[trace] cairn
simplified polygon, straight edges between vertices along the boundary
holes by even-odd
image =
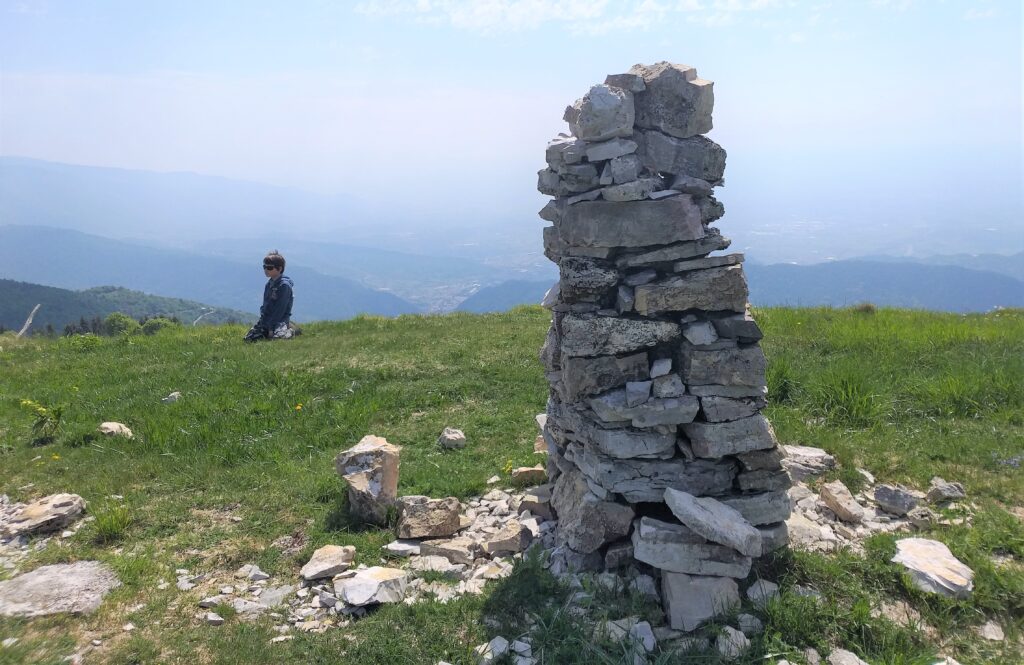
[[[766,404],[765,358],[758,343],[763,335],[750,314],[742,254],[710,255],[731,245],[712,224],[725,214],[712,189],[723,184],[726,152],[703,134],[712,129],[713,83],[699,78],[693,67],[664,63],[634,66],[627,74],[612,75],[565,110],[571,135],[561,134],[546,147],[547,168],[539,172],[538,190],[554,198],[539,213],[553,225],[544,229],[545,255],[559,265],[560,279],[543,300],[552,313],[552,323],[541,353],[550,387],[544,436],[549,448],[549,476],[554,482],[552,505],[558,516],[556,564],[567,569],[611,569],[639,563],[660,571],[662,598],[672,628],[690,630],[739,602],[737,581],[748,577],[753,558],[786,545],[790,482],[771,427],[761,411]]]

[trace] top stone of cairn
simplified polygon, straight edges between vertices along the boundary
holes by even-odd
[[[714,101],[713,82],[698,78],[696,69],[687,65],[660,62],[652,65],[634,65],[628,73],[644,80],[644,90],[633,93],[635,123],[640,128],[657,130],[674,137],[685,138],[709,132],[712,128],[712,113]]]

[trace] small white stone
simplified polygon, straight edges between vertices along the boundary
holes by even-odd
[[[988,621],[977,629],[979,635],[986,640],[995,641],[1003,641],[1005,638],[1004,632],[1000,626],[993,621]]]
[[[102,640],[98,639],[94,639],[91,641],[91,645],[95,647],[98,647],[102,645]]]
[[[208,612],[205,616],[205,620],[207,624],[215,626],[221,625],[225,622],[223,618],[217,614],[213,612]]]
[[[125,632],[129,632],[134,631],[136,627],[133,623],[129,622],[130,623],[127,623],[122,626],[122,630]]]
[[[19,638],[15,638],[6,638],[0,643],[4,648],[8,648],[13,646],[19,642]]]

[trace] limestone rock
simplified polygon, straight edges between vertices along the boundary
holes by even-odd
[[[699,258],[695,258],[676,262],[673,266],[673,271],[678,274],[713,268],[733,266],[741,264],[744,260],[744,256],[741,252],[727,255]]]
[[[716,143],[703,136],[694,136],[682,139],[669,136],[657,131],[639,131],[632,137],[638,144],[637,154],[640,158],[645,168],[653,172],[672,175],[686,175],[715,184],[723,179],[726,159],[726,151]]]
[[[685,492],[670,488],[665,490],[664,500],[677,519],[692,530],[712,542],[728,546],[747,556],[756,557],[761,555],[761,534],[735,510],[710,497],[697,497]]]
[[[647,316],[669,312],[679,312],[692,309],[709,310],[724,310],[743,311],[746,305],[748,295],[746,282],[740,265],[696,271],[685,278],[673,277],[635,288],[635,310],[641,314]]]
[[[80,518],[86,507],[86,503],[83,498],[75,494],[62,493],[47,496],[32,502],[26,505],[12,517],[6,525],[6,531],[8,535],[12,536],[50,532],[62,529]]]
[[[707,229],[704,237],[694,241],[675,243],[667,246],[636,253],[626,253],[615,260],[620,269],[646,266],[651,265],[665,265],[683,259],[703,256],[713,251],[725,249],[731,244],[730,240],[720,235],[718,230],[712,227]]]
[[[960,483],[948,482],[941,478],[936,476],[931,479],[930,486],[927,496],[927,500],[931,503],[940,503],[962,499],[966,497],[966,493],[963,487]]]
[[[779,588],[777,584],[766,580],[756,580],[746,591],[746,596],[755,606],[763,609],[770,601],[779,596]]]
[[[828,665],[870,665],[851,652],[843,649],[836,649],[828,656],[827,661]]]
[[[634,95],[636,125],[648,129],[655,129],[675,137],[684,138],[709,132],[712,128],[712,111],[714,102],[713,82],[698,78],[694,67],[663,62],[652,65],[636,65],[628,72],[644,79],[645,89]]]
[[[0,582],[0,616],[15,617],[33,617],[64,613],[87,614],[98,609],[105,594],[121,585],[115,573],[106,565],[95,561],[80,561],[74,563],[42,566],[32,571]]]
[[[729,626],[724,626],[716,641],[716,648],[724,660],[731,661],[736,659],[743,655],[750,647],[750,642],[744,633]]]
[[[861,523],[864,518],[864,509],[856,501],[847,487],[841,481],[837,480],[821,486],[820,497],[833,512],[843,521],[854,523]]]
[[[519,467],[512,470],[511,475],[511,481],[513,485],[518,486],[536,485],[547,481],[547,474],[544,465],[538,465],[531,467]]]
[[[566,401],[573,402],[582,397],[603,392],[609,389],[625,385],[627,381],[642,380],[648,377],[648,362],[646,353],[642,352],[624,356],[605,356],[589,358],[581,357],[566,357],[562,364],[562,381],[561,390]]]
[[[897,554],[893,557],[892,562],[901,564],[907,571],[915,585],[924,591],[959,598],[968,598],[973,589],[973,571],[953,556],[947,546],[940,542],[921,538],[905,538],[897,542]]]
[[[655,378],[652,382],[652,395],[656,398],[666,399],[673,398],[682,398],[687,397],[685,393],[686,388],[678,374],[674,373]]]
[[[529,543],[531,536],[530,532],[515,518],[505,523],[500,530],[483,541],[482,548],[485,553],[492,556],[516,554],[524,550]]]
[[[717,396],[707,396],[700,398],[701,409],[705,420],[709,422],[721,422],[738,420],[752,416],[760,412],[767,405],[767,401],[760,397],[732,398]]]
[[[397,496],[397,489],[400,447],[390,444],[382,437],[367,435],[357,445],[340,453],[335,460],[336,471],[348,484],[349,506],[354,515],[367,522],[381,525],[386,522],[388,508],[393,505]]]
[[[375,566],[357,571],[354,576],[334,581],[335,595],[349,605],[363,606],[381,603],[393,603],[402,602],[408,583],[408,577],[405,571],[398,569]]]
[[[698,345],[708,345],[717,341],[718,337],[710,321],[703,321],[695,323],[689,324],[683,326],[683,335],[691,344]]]
[[[559,261],[560,279],[560,290],[562,301],[569,303],[574,303],[583,299],[601,297],[607,292],[618,284],[620,273],[614,266],[609,266],[604,262],[597,259],[586,257],[564,257]]]
[[[604,201],[582,202],[570,207],[556,224],[557,231],[561,240],[571,246],[592,247],[642,247],[697,240],[705,236],[699,209],[687,194],[656,201]]]
[[[671,628],[678,630],[691,631],[717,616],[727,614],[740,603],[737,581],[726,577],[693,576],[680,573],[664,572],[662,576],[662,593],[665,611]]]
[[[425,540],[420,543],[420,555],[425,556],[435,555],[446,557],[450,562],[471,565],[481,552],[479,543],[469,537],[460,536],[449,539]]]
[[[736,339],[743,343],[750,343],[759,341],[763,336],[759,327],[752,317],[748,308],[743,314],[738,314],[713,320],[713,324],[719,336],[723,338]]]
[[[310,580],[331,577],[348,569],[354,559],[356,551],[354,546],[327,545],[316,550],[310,559],[300,570],[300,575],[303,579]]]
[[[775,523],[784,521],[789,517],[791,508],[789,499],[786,493],[782,491],[774,491],[748,495],[720,497],[720,501],[737,510],[747,521],[756,526]]]
[[[632,536],[635,559],[665,571],[698,575],[724,576],[742,579],[750,572],[751,559],[738,553],[731,548],[709,543],[697,533],[682,524],[675,524],[644,516],[638,521]]]
[[[834,456],[819,448],[795,445],[783,445],[785,456],[783,464],[795,481],[800,481],[818,476],[835,467],[836,461]]]
[[[661,180],[657,178],[642,177],[625,183],[607,186],[601,190],[601,195],[604,200],[617,202],[634,201],[642,201],[658,190],[664,188]]]
[[[588,144],[585,152],[587,160],[592,163],[600,161],[609,160],[629,154],[634,153],[637,149],[637,144],[631,140],[619,138],[614,138],[604,142]]]
[[[694,454],[703,458],[715,458],[758,450],[768,450],[776,447],[775,434],[770,424],[763,415],[758,414],[739,420],[716,423],[692,422],[681,426],[689,440]]]
[[[683,354],[681,365],[681,374],[685,383],[690,386],[714,385],[719,386],[748,386],[760,389],[765,383],[766,361],[762,350],[757,346],[743,348],[733,348],[710,350],[690,349]],[[727,395],[721,392],[715,392],[710,394],[734,397],[744,397],[749,395]],[[758,391],[751,396],[760,396]],[[727,268],[721,270],[733,270],[736,268]]]
[[[445,427],[438,439],[438,445],[444,449],[460,449],[466,446],[466,436],[461,430],[449,427]]]
[[[772,552],[787,546],[789,543],[788,523],[784,522],[779,522],[774,524],[759,525],[757,527],[762,537],[762,552],[767,553]]]
[[[718,495],[731,490],[736,467],[734,463],[727,460],[698,460],[690,462],[679,458],[664,460],[634,459],[616,459],[587,449],[582,456],[575,457],[575,463],[588,478],[608,492],[621,495],[629,502],[658,502],[662,500],[665,489],[669,487],[680,489],[695,495]],[[780,521],[784,518],[769,520],[763,523]]]
[[[634,427],[652,427],[658,425],[675,425],[692,422],[697,413],[699,406],[697,398],[685,395],[678,397],[649,399],[637,406],[627,406],[627,390],[617,389],[591,399],[587,402],[597,415],[605,422],[631,422]],[[669,447],[674,446],[676,436],[672,436]]]
[[[396,527],[396,536],[401,539],[446,537],[455,534],[460,528],[459,516],[462,506],[456,497],[449,497],[441,499],[432,499],[426,496],[411,495],[402,497],[397,500],[398,520]]]
[[[551,504],[558,516],[558,538],[576,552],[587,554],[593,552],[604,544],[621,538],[628,534],[635,513],[630,506],[601,500],[591,492],[583,475],[578,470],[561,475],[555,485]]]
[[[421,550],[419,542],[414,540],[396,540],[384,546],[385,551],[390,555],[398,557],[405,558],[415,555],[419,555]]]
[[[606,141],[616,137],[628,137],[632,135],[635,116],[633,94],[623,89],[604,85],[594,85],[585,96],[575,102],[573,106],[567,108],[564,118],[569,124],[572,135],[582,140],[590,142]]]
[[[552,486],[549,484],[543,484],[528,489],[524,494],[520,503],[520,510],[524,510],[528,511],[532,514],[548,520],[553,519],[553,513],[551,507]]]
[[[606,317],[586,318],[568,313],[562,320],[562,352],[564,356],[594,356],[624,354],[633,352],[660,344],[673,342],[680,337],[680,329],[678,324],[664,321],[623,319]],[[644,372],[648,371],[645,361]]]
[[[897,485],[879,484],[874,489],[874,499],[882,510],[895,515],[903,516],[918,505],[926,496],[922,493]]]
[[[1006,638],[1003,630],[999,624],[991,620],[977,628],[978,635],[984,639],[991,641],[1002,641]]]
[[[99,425],[98,430],[101,434],[108,436],[117,436],[129,439],[134,438],[132,430],[122,423],[116,422],[104,422]]]

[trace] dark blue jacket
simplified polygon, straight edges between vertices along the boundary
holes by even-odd
[[[263,304],[260,309],[260,318],[256,325],[271,333],[281,322],[288,323],[292,312],[293,298],[293,282],[289,277],[282,275],[268,280],[264,290]]]

